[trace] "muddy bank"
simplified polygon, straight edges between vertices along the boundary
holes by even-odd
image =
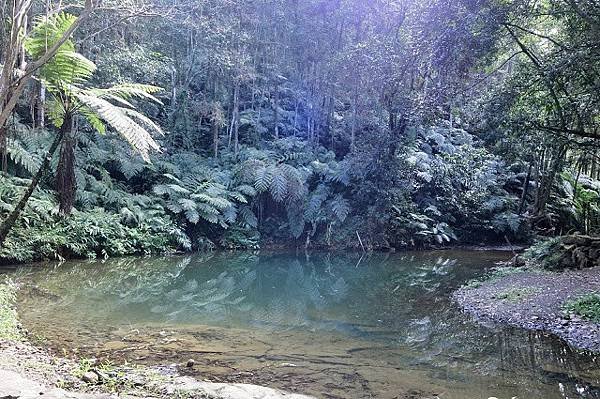
[[[600,266],[588,269],[558,273],[529,270],[512,274],[463,287],[454,294],[454,298],[465,311],[481,321],[501,323],[523,328],[551,333],[563,339],[575,348],[600,352],[600,323],[590,322],[572,314],[567,314],[563,309],[565,302],[589,293],[600,292]]]

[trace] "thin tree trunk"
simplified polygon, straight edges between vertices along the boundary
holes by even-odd
[[[1,169],[5,174],[7,171],[8,164],[7,151],[7,127],[5,126],[0,126],[0,153],[1,165]]]
[[[218,158],[219,137],[219,124],[215,117],[214,119],[213,117],[212,125],[213,139],[213,154],[214,158]]]
[[[39,83],[40,87],[39,95],[38,100],[38,127],[43,128],[45,124],[45,110],[46,94],[46,90],[45,86],[41,83]]]
[[[279,86],[280,85],[276,84],[275,89],[274,110],[274,128],[275,138],[278,139],[279,137]]]
[[[15,207],[9,215],[0,225],[0,247],[2,246],[8,234],[20,215],[24,209],[29,199],[33,193],[46,172],[47,172],[49,166],[52,158],[62,140],[63,135],[62,128],[55,138],[44,159],[40,167],[36,173],[32,178],[30,184]]]
[[[564,157],[566,154],[567,146],[563,144],[560,148],[557,149],[557,154],[551,159],[546,173],[541,180],[540,190],[540,194],[539,196],[535,214],[538,216],[542,215],[545,211],[546,205],[550,197],[555,180],[564,163]]]
[[[521,215],[523,211],[527,196],[531,176],[532,168],[532,163],[530,163],[529,166],[527,174],[523,185],[523,189],[518,210],[518,215]]]
[[[234,107],[233,111],[232,124],[234,144],[234,153],[237,154],[239,150],[239,125],[240,121],[239,114],[239,108],[240,86],[240,82],[238,79],[235,86],[234,95]]]

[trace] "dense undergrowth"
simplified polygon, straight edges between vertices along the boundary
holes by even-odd
[[[518,176],[476,142],[473,136],[461,130],[437,127],[416,130],[400,152],[394,156],[403,172],[395,189],[373,181],[368,174],[378,172],[378,162],[365,162],[366,154],[360,152],[339,161],[333,153],[321,147],[313,148],[295,138],[279,139],[263,149],[246,146],[236,155],[227,153],[218,160],[191,152],[156,157],[151,164],[132,158],[127,149],[110,138],[87,135],[80,140],[78,148],[77,193],[74,212],[67,216],[60,214],[50,175],[43,189],[37,190],[0,253],[5,261],[26,261],[47,258],[89,257],[155,253],[179,250],[226,248],[257,248],[264,243],[302,247],[330,247],[411,248],[469,242],[502,242],[507,234],[512,240],[525,237],[523,218],[514,212],[517,201]],[[19,141],[13,141],[10,148],[11,170],[25,176],[36,168],[45,143],[41,134],[23,130]],[[0,187],[0,203],[4,212],[9,211],[27,184],[29,179],[3,175]]]
[[[82,135],[77,150],[77,192],[74,211],[68,216],[59,214],[51,174],[41,189],[36,191],[0,253],[4,261],[27,261],[52,258],[95,257],[158,253],[180,250],[245,249],[269,245],[299,247],[410,248],[445,246],[463,243],[491,243],[522,242],[530,237],[527,215],[518,215],[517,210],[524,174],[490,153],[471,135],[463,130],[445,127],[417,128],[392,158],[396,173],[387,180],[375,181],[370,175],[383,173],[380,162],[366,149],[339,160],[332,152],[320,147],[312,147],[293,137],[270,142],[261,149],[244,145],[237,155],[226,153],[218,159],[192,152],[156,156],[150,164],[131,156],[128,149],[110,137]],[[10,149],[11,171],[24,177],[2,175],[0,189],[0,205],[3,212],[9,211],[29,181],[26,176],[37,167],[46,142],[43,134],[26,130],[21,124],[20,140],[12,141]],[[562,199],[552,202],[555,218],[577,224],[577,210],[563,204]],[[566,173],[563,188],[571,183]]]

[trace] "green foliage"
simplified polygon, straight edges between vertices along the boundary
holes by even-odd
[[[41,68],[40,73],[46,83],[55,85],[60,84],[73,84],[85,82],[90,78],[96,68],[93,62],[84,57],[76,51],[74,42],[68,38],[59,48],[54,57]],[[60,12],[46,17],[39,17],[36,22],[25,43],[25,48],[29,55],[36,59],[40,58],[44,54],[48,48],[52,47],[74,23],[78,17],[64,12]]]
[[[16,287],[15,283],[8,279],[6,279],[0,283],[0,339],[9,340],[22,340],[22,334],[19,327],[19,323],[17,317],[17,312],[15,307],[16,295]]]
[[[564,304],[564,310],[575,314],[580,316],[585,319],[595,322],[600,323],[600,293],[591,293],[571,300]]]
[[[561,258],[563,254],[561,247],[562,240],[561,237],[555,237],[551,238],[547,238],[539,240],[529,247],[524,253],[525,258],[538,264],[543,268],[549,270],[553,270],[559,267]]]
[[[58,215],[58,207],[53,195],[47,191],[40,191],[32,197],[18,223],[14,228],[0,251],[0,257],[5,261],[29,261],[43,259],[60,259],[68,257],[101,257],[170,252],[179,246],[184,247],[190,243],[187,237],[170,220],[163,212],[162,217],[149,218],[142,220],[134,220],[126,213],[110,212],[101,208],[94,208],[81,212],[76,210],[70,217],[65,218]],[[28,183],[26,179],[1,177],[0,194],[0,214],[2,215],[11,210],[15,200]]]
[[[80,112],[94,129],[101,133],[105,133],[104,121],[118,133],[149,163],[149,151],[159,151],[160,148],[148,131],[162,134],[162,128],[134,108],[131,99],[145,99],[160,103],[152,94],[161,90],[156,86],[141,84],[121,84],[105,89],[85,87],[96,69],[95,64],[82,55],[76,52],[74,43],[70,39],[65,41],[53,58],[43,66],[39,72],[42,82],[53,96],[47,105],[49,115],[56,127],[61,127],[67,114],[73,115]],[[76,20],[75,16],[62,12],[39,20],[27,40],[25,48],[32,57],[38,58],[63,35]]]
[[[34,131],[16,120],[12,126],[16,134],[7,142],[6,151],[8,157],[15,167],[24,169],[28,174],[33,175],[39,168],[50,140],[48,132],[42,131]]]
[[[592,179],[587,176],[574,174],[568,171],[564,171],[559,177],[558,186],[553,196],[549,205],[550,215],[555,225],[559,225],[566,231],[575,231],[585,234],[594,234],[600,231],[600,181]]]
[[[591,4],[533,2],[533,12],[514,2],[408,2],[399,9],[393,3],[354,1],[342,2],[304,1],[291,7],[285,2],[204,2],[202,12],[189,14],[186,5],[175,0],[167,18],[156,17],[151,24],[134,24],[128,29],[105,29],[103,21],[119,10],[97,9],[99,17],[80,29],[85,57],[76,52],[75,40],[67,40],[52,59],[35,75],[47,88],[46,117],[60,127],[68,114],[76,115],[75,216],[92,220],[102,211],[118,219],[124,230],[110,234],[117,242],[142,225],[161,235],[165,225],[178,226],[173,238],[179,248],[251,248],[270,243],[298,246],[359,246],[358,236],[367,248],[427,247],[463,243],[502,243],[528,240],[536,231],[551,235],[568,232],[597,233],[600,220],[600,194],[594,138],[584,137],[597,130],[598,91],[596,85],[595,24],[582,16],[597,14]],[[25,126],[40,113],[36,87],[19,106],[6,146],[8,176],[23,178],[37,170],[54,131],[30,130]],[[75,21],[72,15],[60,12],[37,18],[24,44],[30,58],[38,58]],[[54,202],[54,176],[46,176],[26,213],[31,229],[56,222],[55,211],[36,213],[31,210]],[[108,133],[117,131],[142,158],[143,163]],[[162,14],[162,4],[147,4],[158,15]],[[138,250],[119,243],[117,253]],[[6,213],[16,197],[1,204]],[[360,14],[360,24],[346,24]]]
[[[539,292],[539,289],[533,288],[512,288],[499,292],[495,297],[500,300],[504,300],[510,302],[519,302]]]
[[[164,183],[155,185],[153,189],[155,194],[165,199],[165,205],[172,213],[183,216],[186,221],[194,225],[198,224],[201,219],[212,224],[217,224],[226,229],[240,219],[242,224],[251,227],[256,227],[256,220],[250,212],[241,210],[248,208],[248,200],[255,192],[253,188],[245,185],[236,186],[229,175],[225,173],[219,173],[201,166],[197,166],[180,178],[168,173],[163,175]]]
[[[407,213],[398,207],[394,206],[397,215],[394,221],[397,225],[395,233],[408,240],[405,245],[415,246],[432,245],[438,245],[450,243],[452,239],[457,241],[457,237],[447,223],[443,222],[437,222],[433,217],[439,217],[440,214],[436,207],[430,206],[424,211],[432,216],[432,217],[425,214]]]

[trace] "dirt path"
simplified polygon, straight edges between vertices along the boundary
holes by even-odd
[[[557,273],[530,271],[512,274],[496,279],[492,279],[475,286],[462,288],[454,294],[454,298],[465,311],[482,320],[503,323],[528,329],[544,331],[554,334],[568,342],[572,347],[600,352],[600,324],[584,320],[575,316],[566,315],[562,309],[565,302],[587,293],[600,292],[600,267],[582,270]]]

